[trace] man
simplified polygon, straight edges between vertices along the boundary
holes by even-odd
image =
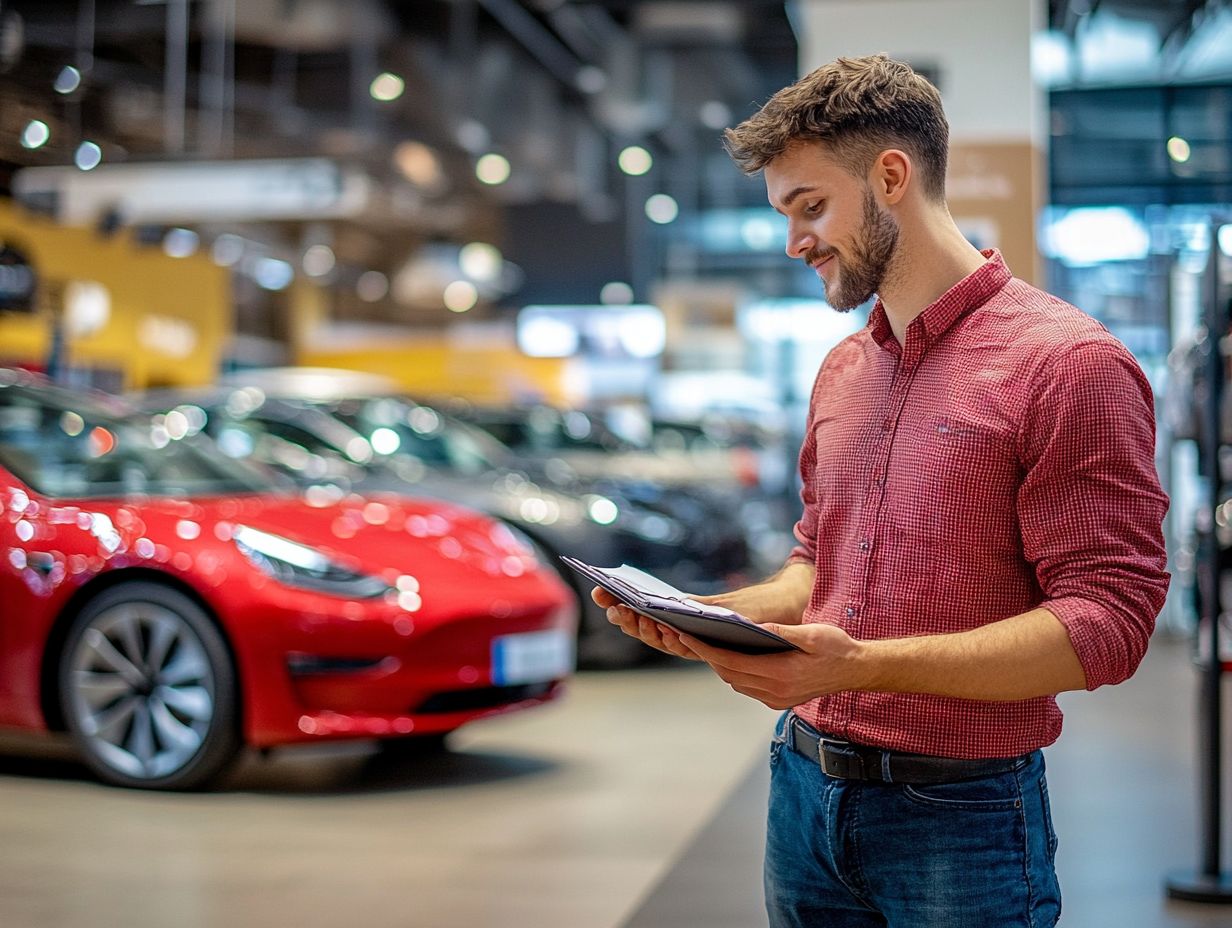
[[[794,531],[799,542],[782,572],[760,584],[712,598],[794,642],[800,651],[752,657],[714,648],[632,613],[599,589],[592,594],[623,631],[675,656],[704,661],[735,690],[785,712],[771,749],[772,779],[765,865],[766,900],[772,926],[998,928],[1054,925],[1061,909],[1041,748],[1057,739],[1062,725],[1054,694],[1118,683],[1134,673],[1169,585],[1160,523],[1168,506],[1153,465],[1154,419],[1150,387],[1130,354],[1097,321],[1012,276],[997,251],[979,252],[962,237],[947,209],[944,188],[949,129],[936,90],[904,64],[876,56],[834,61],[776,94],[758,113],[727,134],[727,149],[745,173],[764,172],[769,202],[788,219],[787,253],[814,268],[834,309],[848,311],[877,296],[867,327],[831,351],[816,378],[800,460],[804,513]]]

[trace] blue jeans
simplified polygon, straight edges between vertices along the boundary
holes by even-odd
[[[940,785],[919,786],[845,780],[826,776],[817,762],[798,753],[783,741],[784,715],[771,747],[772,772],[764,879],[770,928],[1046,928],[1056,924],[1062,903],[1054,866],[1056,839],[1051,822],[1042,753],[1036,751],[1016,770],[988,777]]]

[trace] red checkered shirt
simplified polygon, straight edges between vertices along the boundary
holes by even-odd
[[[831,623],[864,640],[960,632],[1044,606],[1065,626],[1091,688],[1127,679],[1143,656],[1168,586],[1161,523],[1168,505],[1154,466],[1154,413],[1151,387],[1130,352],[1090,316],[1012,276],[998,252],[986,251],[987,262],[943,295],[910,324],[901,347],[878,300],[867,326],[832,349],[816,378],[800,461],[804,510],[791,559],[815,564],[817,578],[802,621]],[[811,700],[794,711],[821,730],[856,742],[919,753],[968,758],[1012,756],[1052,743],[1061,731],[1062,715],[1053,697],[992,703],[922,694],[844,692]]]

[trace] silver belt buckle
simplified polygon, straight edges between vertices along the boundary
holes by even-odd
[[[841,742],[821,737],[818,740],[818,758],[822,771],[828,776],[843,778],[844,775],[836,772],[830,768],[827,758],[826,749],[827,745],[839,745],[843,743]]]

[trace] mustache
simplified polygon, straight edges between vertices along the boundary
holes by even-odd
[[[833,249],[815,249],[808,252],[804,257],[805,263],[812,266],[837,254],[837,251]]]

